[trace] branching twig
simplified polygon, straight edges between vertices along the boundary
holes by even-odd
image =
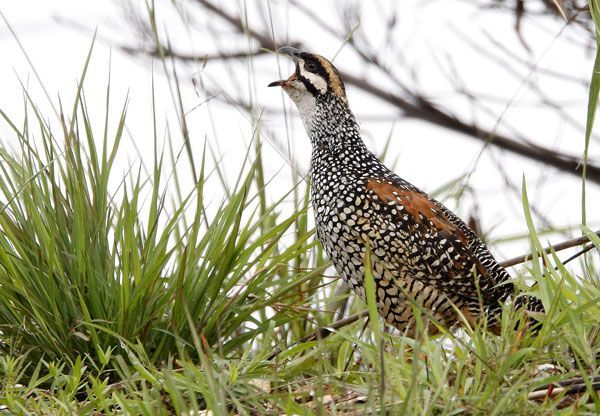
[[[575,156],[561,154],[550,149],[530,142],[516,139],[494,132],[483,129],[476,125],[459,119],[445,110],[439,108],[432,102],[425,97],[417,95],[410,97],[410,101],[363,78],[352,75],[344,71],[339,71],[346,82],[394,106],[400,110],[408,117],[417,118],[466,135],[470,137],[551,166],[557,169],[577,176],[581,176],[580,163],[580,158]],[[259,49],[268,50],[273,50],[283,45],[272,38],[249,27],[238,17],[232,15],[208,0],[195,0],[198,4],[222,18],[241,34],[248,36],[256,41]],[[600,183],[600,166],[587,164],[587,179],[593,182]],[[181,55],[171,52],[174,58],[182,60],[202,60],[202,56],[193,56]],[[301,46],[301,42],[287,42],[294,46]]]

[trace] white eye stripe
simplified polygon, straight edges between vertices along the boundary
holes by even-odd
[[[327,91],[327,83],[325,79],[323,79],[323,77],[318,74],[312,73],[308,71],[302,71],[301,69],[301,75],[311,83],[321,94],[325,94]]]

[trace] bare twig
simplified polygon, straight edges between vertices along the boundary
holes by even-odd
[[[587,391],[587,387],[583,378],[580,377],[570,379],[561,381],[542,386],[529,393],[527,398],[530,400],[539,401],[555,397],[562,394],[569,395],[581,394]],[[600,376],[596,375],[597,376],[590,376],[589,381],[593,390],[600,391]]]
[[[525,13],[525,0],[516,0],[515,11],[515,31],[521,43],[525,49],[529,52],[531,52],[531,50],[523,36],[521,29],[521,22],[522,18]]]
[[[575,259],[589,251],[596,247],[595,246],[594,244],[589,244],[570,257],[563,261],[562,262],[563,266],[564,265]]]
[[[544,252],[548,254],[552,252],[552,251],[556,252],[560,251],[580,245],[586,243],[590,241],[587,236],[584,236],[576,238],[554,245],[550,246],[544,249]],[[523,263],[528,261],[532,259],[532,254],[529,254],[519,256],[500,262],[503,267],[508,267]],[[600,237],[600,230],[599,230],[594,233]]]
[[[155,57],[161,57],[161,53],[165,57],[172,57],[178,60],[185,61],[198,61],[200,62],[217,60],[240,59],[267,53],[267,51],[259,49],[252,51],[239,51],[227,53],[219,53],[201,56],[202,55],[184,54],[175,52],[169,48],[163,47],[159,52],[159,48],[146,49],[141,49],[129,46],[120,46],[122,51],[131,55],[143,55]]]
[[[578,157],[560,154],[550,149],[525,141],[518,141],[498,133],[494,134],[475,125],[466,123],[434,106],[431,102],[421,97],[418,103],[413,104],[371,83],[364,79],[355,77],[347,73],[340,71],[344,79],[349,83],[372,94],[385,101],[403,110],[406,116],[424,120],[464,134],[481,141],[487,142],[497,147],[546,164],[565,172],[580,176],[580,161]],[[600,184],[600,166],[588,165],[588,179]]]
[[[424,96],[417,95],[411,96],[409,100],[374,84],[370,80],[352,75],[344,71],[339,71],[346,82],[394,106],[403,112],[405,116],[420,119],[466,135],[472,138],[548,165],[560,170],[577,176],[581,176],[580,158],[575,156],[561,154],[551,149],[526,141],[513,138],[481,128],[474,124],[461,120],[445,110],[438,107]],[[232,15],[208,0],[195,0],[198,4],[222,18],[241,34],[248,36],[258,42],[258,49],[267,50],[273,50],[282,45],[274,39],[249,27],[238,17]],[[596,183],[600,183],[600,166],[587,164],[587,179]],[[199,56],[180,55],[171,51],[172,57],[182,60],[197,60],[203,58]],[[301,42],[288,41],[293,46],[301,46]]]

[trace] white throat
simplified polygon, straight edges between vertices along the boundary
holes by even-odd
[[[299,114],[306,130],[308,132],[312,131],[314,117],[316,108],[316,100],[314,96],[310,93],[306,91],[300,91],[296,89],[288,89],[287,92],[290,97],[295,103],[298,109]]]

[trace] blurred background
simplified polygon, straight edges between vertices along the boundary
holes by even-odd
[[[579,235],[582,221],[595,230],[600,222],[600,136],[592,134],[589,141],[585,200],[581,193],[589,83],[593,65],[594,27],[584,1],[551,0],[339,1],[305,2],[276,0],[223,2],[212,0],[153,1],[24,0],[1,3],[0,44],[0,108],[12,121],[26,118],[24,100],[31,99],[47,112],[49,124],[58,126],[60,107],[71,108],[83,68],[93,42],[85,89],[86,102],[100,129],[110,84],[111,120],[118,119],[121,106],[127,102],[126,138],[118,154],[120,170],[147,169],[154,157],[152,112],[155,107],[159,144],[173,142],[180,157],[176,168],[191,189],[195,181],[193,169],[205,155],[208,167],[219,165],[226,174],[213,182],[215,202],[223,199],[250,147],[260,140],[266,164],[265,179],[271,186],[270,198],[280,198],[307,176],[311,148],[295,110],[280,90],[266,87],[269,82],[290,75],[291,63],[271,52],[278,47],[291,44],[330,58],[344,76],[351,106],[361,125],[366,144],[400,175],[444,202],[482,235],[502,260],[528,251],[529,245],[522,201],[522,184],[525,179],[535,225],[548,241],[557,242]],[[10,148],[16,141],[13,131],[3,118],[0,122],[0,141]]]

